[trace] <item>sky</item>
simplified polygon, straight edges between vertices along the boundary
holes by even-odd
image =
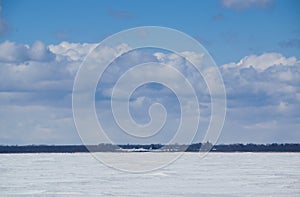
[[[252,0],[174,1],[139,1],[135,2],[121,1],[38,0],[1,0],[0,12],[0,144],[82,144],[80,138],[76,130],[72,113],[72,90],[76,73],[86,56],[97,44],[107,37],[120,31],[141,26],[160,26],[172,28],[186,33],[201,43],[213,58],[220,71],[225,85],[227,101],[227,112],[225,122],[218,143],[300,143],[300,61],[300,2],[296,0]],[[133,118],[142,123],[149,121],[147,110],[151,103],[158,101],[165,105],[168,110],[169,123],[164,129],[168,131],[174,130],[180,109],[175,106],[179,103],[167,88],[153,85],[141,88],[133,94],[131,105]],[[111,88],[111,80],[119,75],[108,70],[96,93],[96,102],[98,117],[102,118],[112,138],[118,143],[135,142],[117,132],[109,111],[107,101],[109,97],[105,90]],[[183,65],[188,66],[180,57],[176,57],[163,51],[143,50],[122,57],[112,65],[112,69],[124,64],[130,64],[147,60],[162,62],[179,68]],[[106,49],[107,56],[114,56],[118,50],[128,47],[125,40],[123,45]],[[209,107],[203,108],[203,122],[207,125]],[[169,138],[168,134],[159,137],[163,142]],[[201,140],[201,134],[196,136],[195,142]],[[191,79],[194,75],[192,71],[187,74]],[[152,73],[146,69],[145,74]],[[209,106],[204,101],[203,106]]]

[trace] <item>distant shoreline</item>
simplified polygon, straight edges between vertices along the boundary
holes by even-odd
[[[25,153],[77,153],[100,152],[117,152],[121,153],[132,152],[200,152],[205,152],[210,150],[210,152],[254,152],[269,153],[275,152],[279,153],[290,152],[300,152],[300,144],[290,144],[292,143],[279,144],[275,143],[271,144],[227,144],[213,145],[208,142],[203,144],[197,143],[189,145],[177,145],[179,144],[169,145],[156,144],[144,145],[135,144],[119,145],[105,144],[83,146],[85,145],[24,145],[20,146],[16,145],[0,145],[0,154]]]

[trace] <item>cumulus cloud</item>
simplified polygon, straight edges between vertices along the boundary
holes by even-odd
[[[291,57],[285,58],[282,54],[276,53],[265,53],[259,56],[255,55],[250,55],[243,58],[237,63],[231,63],[223,65],[222,68],[226,69],[238,67],[239,68],[248,68],[252,67],[256,70],[259,71],[263,71],[273,66],[278,65],[286,66],[287,65],[294,65],[297,61],[295,57]]]
[[[288,136],[297,136],[297,125],[300,115],[299,95],[300,91],[300,62],[294,57],[286,57],[277,53],[267,53],[260,55],[252,55],[242,58],[239,62],[222,65],[221,70],[227,92],[227,101],[228,105],[227,116],[227,122],[225,128],[229,135],[235,135],[240,136],[241,141],[245,142],[246,138],[253,141],[261,142],[266,139],[269,142],[276,141],[285,142],[287,141],[298,142]],[[232,131],[237,129],[241,132]],[[241,136],[243,132],[245,136]]]
[[[49,48],[45,46],[42,42],[38,41],[34,42],[31,47],[28,45],[20,45],[13,42],[7,41],[6,41],[0,44],[0,62],[17,63],[21,63],[23,62],[32,60],[33,61],[49,61],[53,60],[54,56],[55,55],[51,52],[50,52]]]
[[[267,7],[273,4],[273,0],[221,0],[221,4],[226,8],[230,8],[238,10],[241,10],[253,7]]]
[[[80,44],[82,43],[77,43],[61,42],[60,44],[56,45],[51,45],[50,44],[49,49],[52,53],[56,54],[57,61],[59,61],[66,57],[67,61],[82,61],[87,54],[94,48],[98,45],[96,44],[92,44],[86,43]]]
[[[53,60],[54,56],[54,55],[49,49],[45,44],[39,41],[37,41],[33,43],[31,47],[25,47],[28,48],[28,59],[34,61],[49,61]]]
[[[84,58],[97,44],[80,43],[71,43],[63,42],[57,45],[51,45],[47,46],[39,41],[34,42],[31,46],[27,45],[18,44],[8,41],[0,43],[0,116],[2,117],[0,131],[0,143],[63,143],[77,143],[80,141],[76,132],[72,118],[71,99],[74,78],[78,69]],[[109,59],[114,56],[123,49],[126,45],[121,45],[114,47],[107,47],[100,49],[108,57],[101,57]]]
[[[3,121],[9,130],[13,130],[15,133],[9,136],[13,142],[13,135],[19,143],[25,137],[17,132],[23,132],[16,122],[20,122],[27,127],[23,129],[29,134],[25,136],[33,136],[38,134],[37,130],[49,131],[48,134],[54,135],[46,141],[46,139],[41,139],[41,143],[51,143],[65,141],[65,143],[74,143],[74,141],[69,141],[76,138],[77,134],[72,122],[68,122],[68,132],[63,129],[67,127],[59,126],[53,120],[53,127],[50,122],[51,118],[42,114],[48,109],[53,112],[53,116],[61,115],[65,114],[68,118],[72,119],[71,101],[73,84],[76,73],[83,59],[96,44],[59,43],[61,44],[49,46],[51,53],[55,55],[54,60],[43,62],[31,59],[24,62],[10,62],[4,61],[0,62],[0,92],[0,105],[7,109],[11,108],[11,114],[6,111],[0,111],[1,116]],[[28,119],[38,119],[33,123],[40,122],[39,127],[35,127],[34,124],[26,124],[26,120],[15,119],[15,115],[22,112],[15,111],[21,107],[23,109],[33,109],[40,106],[46,109],[36,113],[39,115],[34,115],[28,110]],[[128,46],[125,43],[114,47],[104,47],[100,49],[105,55],[102,60],[113,58]],[[135,59],[143,59],[147,56],[134,54],[129,57],[131,58],[123,59],[118,65],[122,68],[126,62],[134,62]],[[116,76],[120,71],[116,70],[108,74],[108,82],[112,81],[110,76]],[[8,138],[0,138],[0,142],[7,142]],[[100,108],[102,114],[110,109]],[[2,132],[8,132],[4,129],[0,129],[0,137]],[[26,137],[25,142],[32,143]],[[100,96],[102,102],[106,97]],[[113,120],[111,119],[107,122],[111,123]],[[72,134],[72,138],[67,136]],[[108,86],[103,87],[107,89]],[[36,134],[33,134],[34,130]]]
[[[3,62],[21,62],[27,59],[28,55],[27,53],[28,47],[27,47],[23,45],[18,45],[12,42],[6,41],[0,44],[0,61]]]
[[[266,53],[258,56],[253,55],[242,58],[242,60],[237,63],[232,63],[221,66],[221,70],[229,96],[236,97],[243,95],[247,96],[251,96],[255,95],[258,100],[251,104],[251,98],[248,102],[249,105],[260,102],[279,103],[281,99],[295,99],[298,92],[299,94],[300,74],[300,62],[294,57],[284,57],[283,55],[276,53]],[[241,100],[247,103],[247,98]]]
[[[82,61],[89,52],[96,47],[96,44],[63,42],[59,44],[47,46],[38,41],[30,46],[7,41],[0,44],[0,114],[1,118],[0,137],[0,143],[78,143],[79,139],[72,121],[71,94],[75,75]],[[292,141],[296,138],[295,129],[299,128],[300,74],[300,62],[294,57],[287,57],[278,53],[265,53],[257,55],[249,55],[236,62],[225,64],[220,67],[227,93],[228,109],[227,121],[223,133],[223,137],[220,142],[252,142],[260,142],[284,139]],[[199,81],[202,77],[190,64],[186,59],[187,56],[193,62],[202,63],[204,55],[186,51],[179,55],[162,52],[150,51],[133,51],[121,57],[110,65],[100,82],[96,95],[97,108],[102,114],[107,126],[113,128],[108,115],[110,104],[107,100],[111,93],[111,89],[116,81],[127,69],[138,64],[153,61],[174,67],[188,78],[189,82],[195,85],[200,101],[201,119],[208,124],[210,112],[209,98],[205,81]],[[145,85],[137,90],[132,96],[130,103],[134,117],[138,122],[147,123],[149,118],[147,114],[149,105],[156,102],[162,103],[167,109],[170,116],[168,120],[175,119],[178,123],[178,101],[170,90],[157,85]],[[172,75],[168,69],[146,68],[143,73],[132,74],[131,80],[142,79],[146,76],[154,76],[162,78],[168,78],[176,84],[177,77]],[[117,46],[101,48],[107,59],[114,57],[129,47],[125,43]],[[213,78],[215,70],[207,69],[203,66],[203,77]],[[172,130],[176,129],[172,123],[165,130]],[[279,131],[288,127],[288,131]],[[48,137],[43,139],[42,135]]]

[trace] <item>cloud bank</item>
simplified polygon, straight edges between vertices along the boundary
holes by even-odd
[[[47,46],[38,40],[31,45],[22,45],[7,41],[0,44],[0,127],[0,144],[66,144],[81,143],[73,122],[71,104],[71,98],[73,82],[77,71],[85,57],[96,45],[87,43],[73,43],[63,42],[59,44]],[[286,57],[278,53],[265,53],[261,54],[252,54],[242,58],[237,62],[233,62],[220,66],[220,70],[223,77],[227,93],[228,111],[225,126],[219,142],[224,143],[247,142],[299,142],[300,136],[299,130],[300,126],[300,62],[294,57]],[[150,61],[155,61],[173,66],[186,75],[193,83],[198,85],[198,95],[201,99],[200,107],[203,123],[207,123],[210,113],[208,93],[204,83],[198,82],[199,76],[184,58],[160,51],[154,51],[135,51],[117,60],[106,73],[96,94],[96,103],[108,127],[112,127],[111,119],[106,116],[109,112],[108,105],[109,94],[116,78],[130,65]],[[159,102],[166,105],[171,123],[167,126],[165,130],[173,130],[178,123],[178,102],[172,93],[166,88],[155,85],[142,87],[134,93],[131,102],[132,114],[136,121],[144,123],[148,121],[147,111],[150,104],[154,102]],[[119,46],[103,48],[107,57],[114,57],[118,51],[127,46],[123,44]],[[201,61],[201,55],[190,52],[183,52],[195,61]],[[162,77],[177,79],[166,71],[158,73]],[[211,76],[208,70],[205,75]],[[138,78],[144,76],[132,76]],[[117,139],[118,135],[113,136]]]

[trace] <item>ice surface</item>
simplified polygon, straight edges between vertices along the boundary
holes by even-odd
[[[74,154],[0,154],[0,196],[22,195],[29,196],[125,196],[300,196],[300,153],[210,153],[206,157],[201,159],[198,153],[186,153],[180,159],[168,166],[162,169],[143,174],[124,173],[107,167],[93,158],[89,153],[76,153]],[[171,153],[155,153],[157,160]],[[108,157],[112,154],[119,154],[117,153],[103,153]],[[123,154],[135,154],[137,155],[141,153],[119,153]]]

